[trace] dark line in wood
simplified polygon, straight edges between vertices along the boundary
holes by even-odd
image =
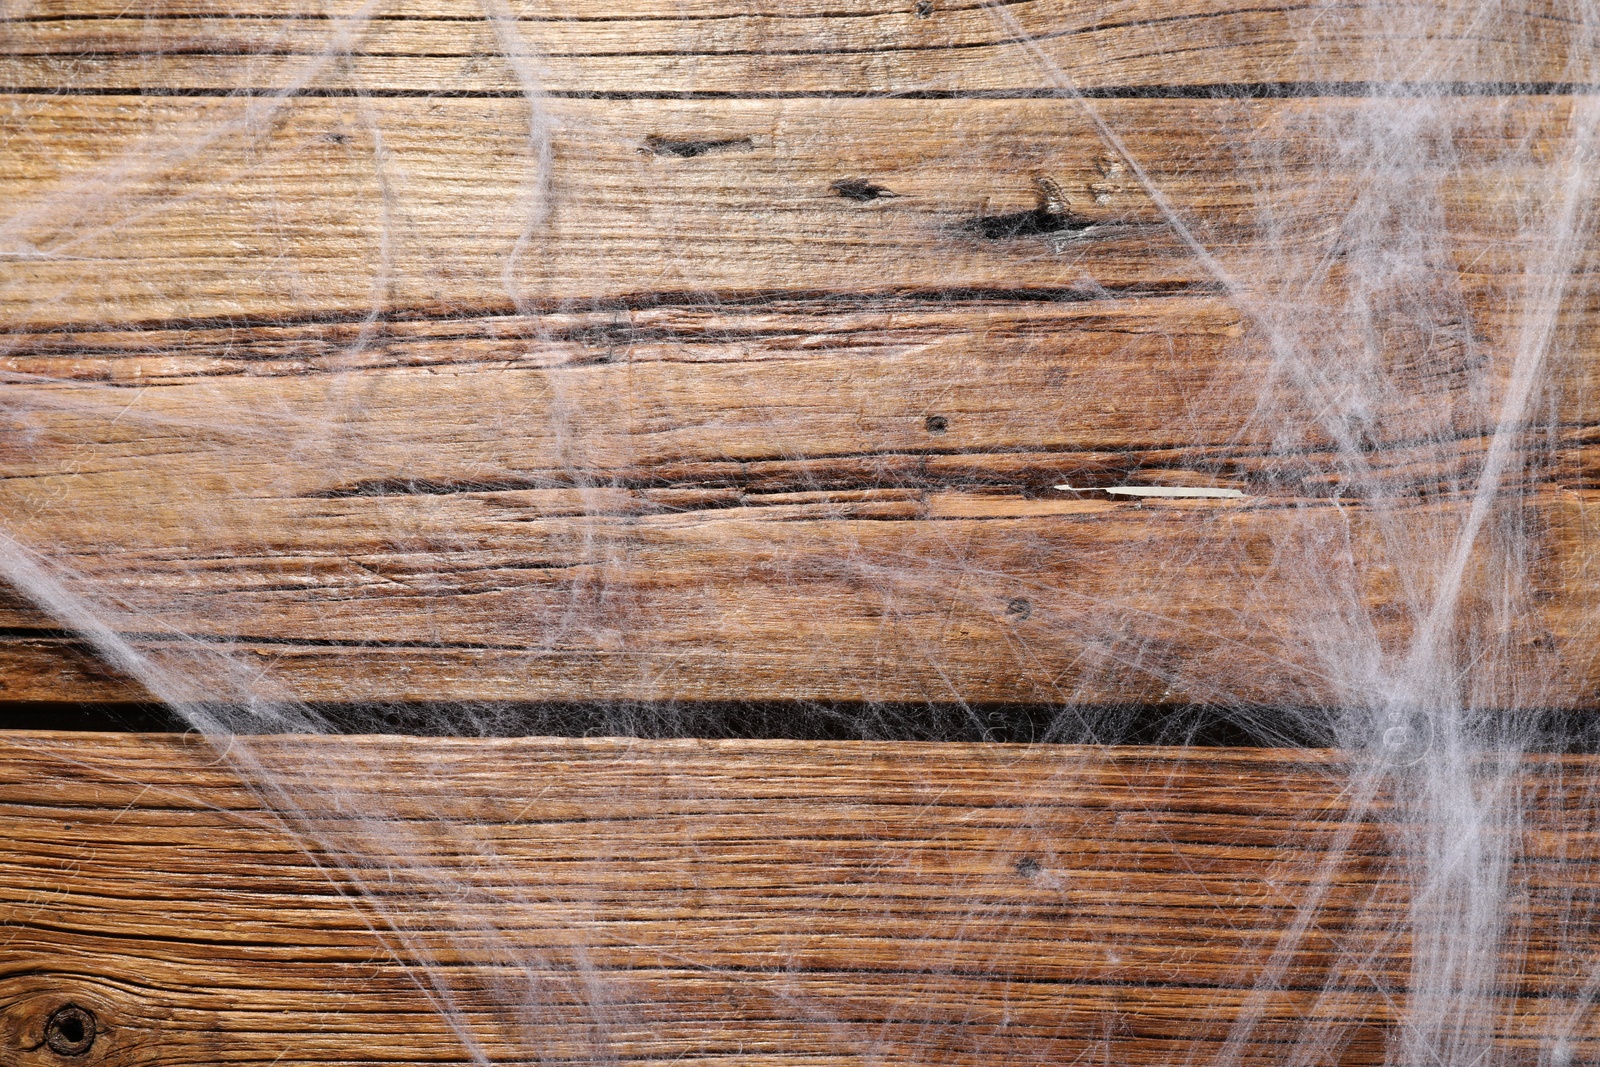
[[[18,322],[0,326],[0,339],[22,335],[47,336],[85,332],[132,333],[160,330],[231,328],[284,328],[321,325],[381,325],[387,322],[445,322],[544,314],[598,313],[668,308],[683,308],[720,311],[753,308],[769,313],[787,306],[825,301],[832,305],[825,314],[837,313],[840,308],[873,310],[892,301],[937,305],[1028,303],[1077,303],[1172,296],[1185,297],[1227,295],[1221,284],[1195,281],[1086,287],[1056,286],[1006,288],[944,287],[836,291],[816,290],[750,290],[719,292],[713,299],[694,291],[659,291],[598,298],[558,298],[525,302],[521,309],[509,301],[470,309],[413,307],[393,309],[374,318],[370,310],[288,313],[276,316],[259,314],[144,320],[86,321],[36,326]]]
[[[124,11],[78,14],[47,14],[0,17],[0,25],[84,21],[130,21],[304,22],[489,23],[483,15],[464,15],[384,13],[356,16],[311,12],[273,13],[221,13],[167,12],[131,15]],[[614,16],[556,16],[518,15],[507,21],[517,24],[609,22],[635,22],[727,21],[741,19],[761,19],[803,21],[882,17],[886,12],[878,10],[840,10],[805,12],[735,10],[716,14],[630,15],[625,18]],[[976,2],[940,7],[940,13],[981,11],[993,8],[1034,6],[1039,0],[980,0]],[[1303,10],[1308,6],[1304,3],[1243,10],[1285,12]],[[1524,16],[1552,20],[1549,15],[1520,12]]]
[[[450,702],[316,703],[306,705],[342,734],[521,737],[528,736],[754,739],[807,741],[982,742],[1314,749],[1332,746],[1339,709],[1318,707],[1288,708],[1247,703],[1177,704],[965,703],[946,701],[872,703],[839,700],[675,701],[617,700],[601,702],[454,701]],[[156,703],[0,702],[0,728],[182,732],[187,725]],[[1600,719],[1579,709],[1481,709],[1483,717],[1501,717],[1531,754],[1600,754]],[[220,644],[292,647],[496,650],[537,654],[544,650],[521,646],[246,637],[211,638]],[[0,640],[51,638],[93,656],[69,631],[9,627],[0,629]],[[207,638],[128,633],[129,640],[166,643]]]
[[[66,701],[40,701],[8,702],[0,701],[0,730],[42,730],[148,732],[166,733],[187,731],[187,725],[164,706],[130,702],[96,703]],[[0,632],[0,642],[7,636]]]
[[[1134,99],[1283,99],[1317,97],[1392,99],[1411,98],[1514,96],[1563,96],[1600,94],[1600,84],[1565,82],[1498,82],[1388,83],[1332,81],[1326,82],[1262,82],[1088,87],[1076,92],[1051,88],[988,90],[847,91],[739,91],[549,90],[540,95],[553,99],[642,100],[850,99],[893,100]],[[265,87],[85,87],[64,89],[60,86],[17,85],[0,87],[0,94],[21,95],[227,98],[231,97],[449,99],[523,99],[522,90],[488,90],[299,88],[288,90]]]
[[[869,704],[840,701],[623,701],[599,702],[479,702],[307,705],[340,733],[427,736],[555,736],[578,737],[623,736],[653,739],[727,739],[956,742],[1048,744],[1088,740],[1092,743],[1145,745],[1190,744],[1209,747],[1314,748],[1330,745],[1332,733],[1304,726],[1319,717],[1332,722],[1332,712],[1290,717],[1262,708],[1179,705],[962,704],[947,702]],[[0,728],[184,732],[188,726],[158,704],[0,703]],[[303,644],[354,647],[360,643],[243,640],[263,644]]]
[[[167,12],[135,15],[107,13],[27,15],[0,18],[0,25],[84,21],[154,21],[365,22],[486,24],[490,21],[482,15],[451,15],[433,14],[422,16],[398,13],[379,13],[362,16],[304,12],[282,13],[217,13]],[[517,24],[610,22],[635,22],[724,21],[755,18],[799,21],[881,17],[885,12],[840,10],[804,13],[776,11],[733,11],[717,14],[598,16],[554,16],[518,15],[507,21]],[[980,2],[940,8],[941,12],[974,11],[995,8],[1028,6],[1037,0],[984,0]],[[1276,8],[1272,10],[1301,9],[1304,4],[1289,8]]]

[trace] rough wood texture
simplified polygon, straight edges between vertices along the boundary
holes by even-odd
[[[441,2],[420,11],[260,5],[74,3],[11,3],[0,23],[0,153],[0,369],[15,404],[0,436],[0,504],[12,528],[127,609],[116,622],[154,661],[194,655],[169,636],[185,632],[253,656],[286,695],[326,701],[455,699],[1236,700],[1328,702],[1302,636],[1321,594],[1271,566],[1294,543],[1337,535],[1366,575],[1355,596],[1388,649],[1405,643],[1416,601],[1375,546],[1443,534],[1482,469],[1486,425],[1456,399],[1505,372],[1540,248],[1504,195],[1547,179],[1593,61],[1567,22],[1538,2],[1487,28],[1469,4],[1305,10],[1229,3],[944,5],[661,3],[525,6],[497,37],[478,6]],[[1459,167],[1442,180],[1461,315],[1423,336],[1384,335],[1388,397],[1370,485],[1343,485],[1313,398],[1289,433],[1251,425],[1254,383],[1273,381],[1256,306],[1313,319],[1350,284],[1339,220],[1366,160],[1338,156],[1365,103],[1342,94],[1373,74],[1462,90],[1447,105]],[[1564,294],[1559,451],[1511,486],[1528,504],[1534,605],[1492,641],[1499,669],[1474,700],[1588,706],[1600,688],[1593,543],[1595,289],[1589,256]],[[19,700],[132,698],[138,687],[95,667],[54,624],[10,600],[0,605],[0,697]],[[1250,500],[1126,503],[1054,490],[1123,484],[1243,486]],[[539,53],[551,165],[530,165],[530,102],[502,54]],[[1422,11],[1478,41],[1446,63],[1403,31]],[[1168,201],[1165,217],[1097,132],[1094,115],[1116,129]],[[1102,96],[1205,94],[1182,99],[1066,99],[1063,82]],[[1468,597],[1492,598],[1495,575],[1476,574]]]
[[[11,148],[0,161],[0,196],[17,218],[7,229],[0,319],[13,331],[233,318],[256,322],[403,312],[432,315],[557,309],[583,303],[712,305],[821,291],[841,300],[908,291],[949,298],[1092,297],[1237,286],[1261,299],[1283,299],[1284,269],[1339,255],[1337,222],[1367,161],[1337,158],[1337,148],[1368,106],[1357,100],[1108,100],[1093,104],[1229,277],[1217,278],[1111,153],[1082,107],[1068,100],[570,100],[550,103],[552,168],[541,176],[527,159],[527,103],[515,100],[174,99],[10,96],[0,119]],[[1567,96],[1453,101],[1461,173],[1441,177],[1469,289],[1488,307],[1513,295],[1531,247],[1496,202],[1509,182],[1528,187],[1547,177],[1574,104]],[[1068,213],[1029,224],[1046,180],[1061,189]],[[841,194],[836,183],[864,180],[882,192],[866,201]],[[1506,143],[1534,143],[1533,154],[1506,161]],[[1268,248],[1260,213],[1270,197],[1274,234]],[[534,338],[547,328],[537,319],[520,327]],[[549,187],[530,202],[529,182]]]
[[[238,638],[308,699],[580,699],[596,691],[631,699],[809,698],[912,700],[1208,699],[1223,687],[1251,699],[1317,700],[1295,674],[1302,593],[1263,569],[1307,513],[1283,506],[1324,500],[1330,530],[1349,516],[1312,442],[1295,477],[1234,430],[1235,412],[1207,404],[1265,369],[1242,358],[1238,313],[1205,297],[1152,297],[1057,303],[879,301],[861,310],[819,299],[713,313],[686,306],[544,316],[541,342],[530,356],[523,319],[451,318],[391,324],[352,361],[342,356],[360,324],[41,334],[5,364],[20,374],[52,376],[59,409],[42,408],[2,454],[13,476],[0,491],[37,519],[29,533],[72,555],[79,572],[150,608],[143,627]],[[1543,673],[1561,643],[1581,637],[1590,594],[1582,473],[1548,495],[1550,567],[1537,575],[1547,611],[1507,638]],[[1280,487],[1249,502],[1183,501],[1140,507],[1058,491],[1053,486],[1207,481],[1197,463],[1241,484],[1272,466]],[[14,699],[53,699],[63,691],[26,610],[0,616],[26,640],[1,676]],[[1130,566],[1127,545],[1208,563],[1184,583]],[[1398,490],[1435,487],[1442,474],[1397,448],[1382,454]],[[583,610],[557,648],[530,647],[526,634],[576,604]],[[345,456],[301,451],[325,423],[365,444]],[[1378,570],[1369,594],[1378,615],[1400,595]],[[1461,465],[1470,474],[1484,442],[1463,430]],[[1417,499],[1418,521],[1460,506]],[[1131,655],[1148,670],[1139,682],[1124,672]],[[948,419],[942,434],[926,429],[929,414]],[[126,386],[83,395],[80,383]],[[52,491],[68,504],[39,508]]]
[[[536,62],[539,88],[552,93],[712,92],[719,94],[890,93],[1058,90],[1068,85],[1091,91],[1240,84],[1359,83],[1374,78],[1492,86],[1567,83],[1591,73],[1582,34],[1548,4],[1530,0],[1487,27],[1475,6],[1463,0],[1327,9],[1312,5],[1249,5],[1230,0],[1176,0],[1079,3],[850,2],[748,3],[735,0],[637,0],[624,6],[592,0],[543,0],[505,5],[436,0],[424,6],[375,3],[306,4],[303,0],[125,4],[13,1],[0,10],[0,86],[72,92],[118,90],[227,92],[279,90],[521,94],[524,85],[504,57],[508,42]],[[502,10],[518,19],[494,30],[484,15]],[[1417,32],[1425,20],[1436,28],[1432,35]]]
[[[1354,786],[1338,758],[1314,752],[1122,750],[738,742],[308,740],[261,742],[254,750],[304,804],[303,838],[288,834],[207,744],[184,738],[43,735],[0,741],[0,1046],[15,1067],[58,1067],[64,1060],[40,1045],[46,1018],[69,1001],[94,1011],[103,1029],[91,1053],[97,1065],[465,1062],[466,1056],[427,998],[448,994],[471,1036],[496,1062],[937,1063],[1209,1062],[1242,1015],[1259,1019],[1237,1049],[1240,1064],[1381,1065],[1408,976],[1409,946],[1391,927],[1411,896],[1407,868],[1392,848],[1405,823],[1378,792],[1365,819],[1349,820]],[[1595,860],[1588,759],[1530,759],[1525,784],[1539,795],[1522,830],[1502,1001],[1491,1010],[1504,1063],[1532,1063],[1565,1026],[1576,1063],[1600,1056],[1600,1028],[1580,997],[1595,932],[1593,889],[1579,873]],[[410,857],[374,904],[328,847],[356,843],[381,863],[351,812],[392,811]],[[317,798],[332,774],[359,798],[336,811]],[[406,967],[420,959],[451,964],[424,993]],[[1305,908],[1313,920],[1288,944],[1285,933]],[[432,877],[454,884],[448,900],[428,892]],[[1307,889],[1325,874],[1334,880],[1319,899]]]

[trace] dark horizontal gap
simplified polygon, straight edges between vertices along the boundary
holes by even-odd
[[[269,636],[246,634],[224,636],[165,632],[121,631],[119,636],[131,642],[156,645],[169,644],[185,644],[227,646],[243,641],[253,645],[316,648],[368,648],[483,650],[526,652],[533,651],[528,645],[473,641],[446,641],[424,642],[409,640],[396,640]],[[13,627],[0,627],[0,639],[69,642],[79,649],[78,636],[69,630],[38,627]],[[511,569],[536,570],[548,568],[525,564]],[[8,706],[0,699],[0,707]]]
[[[540,96],[557,99],[641,100],[798,99],[1010,100],[1015,99],[1278,99],[1316,97],[1395,98],[1462,96],[1550,96],[1600,93],[1600,85],[1562,82],[1454,82],[1432,83],[1315,82],[1256,82],[1179,85],[1100,86],[1073,91],[1060,89],[869,91],[616,91],[564,90],[543,92]],[[192,97],[407,98],[434,99],[521,99],[525,94],[520,90],[454,90],[303,88],[290,91],[269,88],[171,87],[118,88],[114,87],[0,86],[0,93],[22,95]]]
[[[531,734],[580,737],[627,736],[653,739],[679,738],[1044,743],[1175,744],[1218,746],[1325,747],[1330,739],[1315,731],[1251,730],[1221,709],[1196,705],[1168,706],[1146,704],[1073,706],[1031,704],[889,703],[801,701],[719,702],[626,702],[468,705],[398,705],[378,708],[316,709],[346,732],[392,732],[440,736],[481,734],[495,736]]]
[[[0,729],[35,731],[47,730],[172,733],[185,731],[188,727],[173,711],[161,705],[126,702],[116,703],[85,703],[66,701],[24,701],[20,702],[0,702]]]
[[[987,448],[903,449],[882,452],[826,453],[705,462],[739,469],[688,475],[663,471],[657,474],[574,470],[563,475],[552,472],[530,477],[485,479],[390,478],[361,480],[303,494],[301,499],[345,499],[406,496],[432,496],[568,489],[602,489],[635,492],[667,490],[738,493],[723,499],[686,502],[658,501],[645,505],[662,513],[685,513],[793,503],[775,498],[797,493],[824,494],[869,491],[937,492],[964,489],[998,490],[1032,499],[1076,499],[1073,495],[1147,484],[1129,480],[1173,470],[1209,472],[1217,477],[1247,480],[1260,494],[1286,486],[1303,495],[1312,490],[1292,483],[1290,475],[1250,477],[1235,470],[1235,464],[1259,454],[1247,451],[1213,461],[1140,462],[1138,452],[1174,447],[1157,443],[1138,447],[1119,444],[1095,450],[1085,459],[1085,450],[1052,444]],[[835,462],[915,460],[962,457],[981,458],[1019,456],[1060,457],[1055,464],[1039,460],[1028,470],[1007,472],[898,470],[880,475],[806,470],[806,464]],[[590,517],[637,514],[632,506],[619,510],[592,503],[583,513]],[[750,467],[790,463],[796,472],[785,482],[769,469],[756,474]],[[1285,452],[1273,457],[1284,463],[1316,454],[1308,452]],[[1095,453],[1136,457],[1124,463],[1109,463],[1091,455]],[[847,506],[875,501],[815,500],[813,504]],[[1069,490],[1058,485],[1068,475],[1076,479]],[[1361,497],[1347,492],[1346,500],[1353,504]]]
[[[1069,491],[1090,492],[1114,486],[1135,475],[1174,470],[1212,469],[1227,475],[1229,464],[1266,455],[1259,450],[1242,450],[1205,462],[1197,459],[1139,463],[1139,453],[1182,447],[1175,443],[1155,442],[1143,445],[1118,443],[1096,448],[1055,444],[906,448],[877,451],[820,451],[801,454],[764,453],[735,460],[676,460],[660,464],[655,474],[583,468],[542,472],[528,476],[485,479],[389,478],[363,480],[303,494],[304,499],[342,499],[384,496],[425,496],[554,489],[679,490],[737,490],[744,496],[720,507],[748,506],[772,495],[880,490],[932,491],[957,487],[990,486],[1053,498]],[[873,477],[805,470],[805,464],[857,461],[916,461],[934,457],[1059,456],[1064,461],[1087,455],[1095,458],[1077,460],[1071,469],[1089,479],[1069,490],[1057,490],[1055,483],[1064,476],[1060,469],[1043,464],[1031,474],[1006,473],[989,476],[969,471],[940,473],[901,468]],[[761,465],[792,464],[797,470],[794,483],[775,482],[771,472],[754,472]],[[1110,464],[1097,459],[1101,454],[1135,457],[1123,464]],[[686,475],[675,472],[697,462],[713,470]],[[1271,456],[1284,461],[1318,453],[1285,451]],[[698,503],[683,506],[687,510],[701,510],[718,504]]]
[[[644,739],[778,739],[808,741],[851,741],[1143,745],[1219,747],[1324,748],[1337,746],[1339,714],[1335,709],[1206,704],[872,703],[825,701],[596,701],[555,703],[467,702],[302,705],[294,717],[318,720],[334,735],[381,734],[439,737],[632,737]],[[176,713],[153,703],[0,702],[0,729],[25,730],[184,732],[189,727]],[[1504,740],[1527,752],[1600,754],[1600,717],[1591,712],[1547,709],[1484,714],[1483,718],[1502,721]],[[226,721],[227,708],[213,710]]]
[[[1118,286],[982,287],[936,287],[883,290],[747,290],[709,294],[690,291],[658,291],[593,298],[562,298],[527,302],[521,310],[513,304],[444,309],[416,307],[394,309],[374,318],[369,309],[275,316],[252,315],[162,319],[133,322],[79,322],[31,327],[24,323],[7,327],[0,336],[55,335],[92,332],[129,333],[159,330],[285,328],[317,326],[369,325],[379,331],[385,323],[446,322],[559,314],[570,315],[670,308],[728,311],[754,309],[766,314],[785,311],[805,312],[808,305],[828,301],[827,315],[837,313],[841,307],[873,309],[897,302],[914,305],[1033,303],[1072,303],[1171,296],[1212,296],[1226,292],[1219,284],[1199,281]]]
[[[520,15],[508,20],[490,20],[483,15],[411,14],[377,13],[358,16],[303,12],[269,13],[208,12],[204,13],[168,12],[135,15],[102,13],[29,15],[0,18],[0,26],[54,23],[127,22],[188,22],[341,23],[358,24],[391,22],[404,23],[493,25],[495,21],[503,21],[518,25],[657,22],[709,22],[742,19],[809,20],[881,17],[883,13],[874,11],[797,13],[731,11],[726,13],[658,15],[640,14],[592,16],[570,15],[554,16]],[[941,13],[973,9],[969,8],[940,8]],[[1007,0],[1001,7],[1018,1]]]
[[[355,60],[368,58],[438,60],[523,59],[538,61],[573,59],[692,58],[697,59],[853,56],[955,51],[992,48],[1019,43],[1014,37],[932,46],[853,48],[729,49],[698,51],[679,49],[618,50],[589,52],[557,51],[520,53],[336,50],[332,54]],[[323,50],[260,47],[247,45],[235,47],[208,46],[74,51],[0,51],[6,59],[34,59],[102,62],[118,60],[162,58],[320,58],[330,53]]]
[[[399,734],[442,737],[505,737],[526,736],[897,741],[1148,744],[1184,744],[1214,746],[1325,747],[1330,738],[1315,730],[1249,727],[1248,721],[1276,719],[1261,712],[1241,720],[1220,709],[1198,705],[1062,706],[1027,704],[886,703],[882,704],[802,701],[718,702],[615,702],[571,703],[417,703],[307,706],[304,711],[338,734]],[[176,713],[155,704],[0,703],[0,729],[46,730],[181,732],[188,727]]]

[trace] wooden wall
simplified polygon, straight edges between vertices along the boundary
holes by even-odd
[[[1558,6],[1530,0],[1486,28],[1477,5],[1449,0],[1328,9],[1201,0],[960,4],[944,0],[573,1],[310,8],[298,0],[10,0],[0,17],[0,517],[51,581],[0,591],[0,712],[152,698],[306,700],[327,707],[472,702],[830,702],[830,706],[1100,705],[1317,708],[1353,698],[1305,634],[1340,612],[1369,624],[1372,648],[1403,649],[1421,620],[1400,560],[1435,559],[1466,516],[1491,443],[1473,387],[1504,387],[1530,314],[1546,312],[1561,345],[1542,437],[1521,437],[1497,515],[1527,538],[1510,613],[1497,557],[1467,565],[1463,617],[1483,623],[1462,687],[1480,707],[1594,708],[1593,254],[1580,247],[1561,286],[1540,274],[1544,232],[1506,207],[1509,191],[1547,184],[1593,104],[1592,38]],[[258,739],[236,749],[191,738],[38,732],[0,735],[0,1040],[7,1064],[263,1064],[466,1062],[1397,1064],[1419,1001],[1407,909],[1425,875],[1404,843],[1419,816],[1349,757],[1325,751],[635,740]],[[1370,463],[1352,479],[1310,389],[1283,378],[1285,320],[1318,352],[1365,344],[1326,312],[1350,299],[1348,256],[1336,220],[1371,175],[1346,144],[1373,96],[1426,104],[1450,132],[1452,167],[1435,178],[1459,318],[1435,336],[1388,338]],[[1502,1064],[1593,1061],[1590,758],[1532,756],[1510,781],[1536,799],[1499,842],[1518,855],[1497,982],[1465,1012]],[[1125,497],[1112,488],[1236,488],[1238,497]],[[1303,566],[1337,543],[1338,575]],[[77,610],[109,627],[86,641]]]

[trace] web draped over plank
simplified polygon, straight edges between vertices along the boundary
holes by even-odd
[[[1202,777],[1219,741],[1270,747],[1319,807],[1279,836],[1302,850],[1239,874],[1275,902],[1211,1024],[1166,1039],[1162,1063],[1254,1063],[1268,1037],[1296,1063],[1573,1064],[1599,1055],[1591,891],[1547,878],[1549,864],[1588,862],[1590,764],[1552,755],[1595,748],[1594,418],[1600,10],[1588,2],[1319,4],[1270,9],[1211,3],[739,3],[729,0],[309,6],[299,0],[123,6],[12,0],[0,11],[0,697],[158,706],[208,742],[368,917],[450,1033],[450,1057],[484,1063],[545,1055],[591,1062],[743,1054],[714,1036],[650,1030],[607,957],[606,901],[521,874],[506,811],[604,800],[554,769],[467,802],[458,748],[284,746],[283,733],[605,737],[708,805],[718,787],[677,781],[696,737],[1014,742],[950,756],[1059,783],[1134,758],[1101,746],[1146,743]],[[921,1027],[877,1028],[803,980],[805,951],[779,946],[749,966],[773,1013],[841,1062],[928,1062],[1078,1047],[1085,1063],[1115,1061],[1138,1031],[1034,1018],[1026,1041],[996,1021],[959,1025],[931,991]],[[960,974],[1008,907],[952,887],[965,917],[926,974]],[[1159,985],[1112,923],[1101,960],[1071,981]],[[1177,771],[1120,802],[1169,817],[1188,801]],[[726,976],[730,956],[643,938],[633,949]],[[1058,815],[1040,785],[1009,832],[1048,839]],[[1033,858],[1029,886],[1069,899],[1072,878]],[[955,773],[928,747],[906,796]],[[1374,853],[1384,873],[1363,898],[1351,864]],[[1382,1026],[1339,1004],[1381,1001]],[[525,937],[532,914],[560,937]]]

